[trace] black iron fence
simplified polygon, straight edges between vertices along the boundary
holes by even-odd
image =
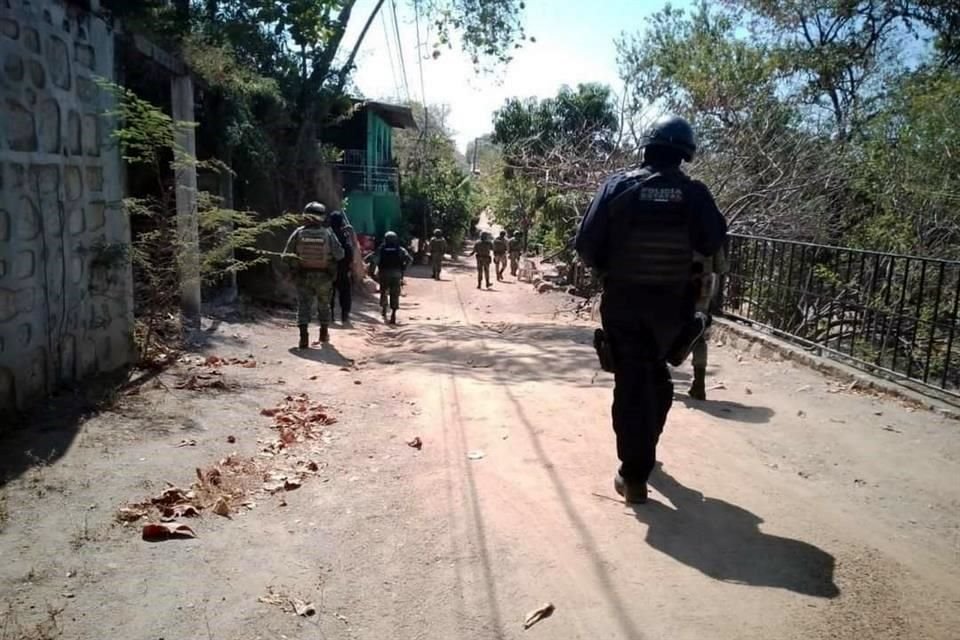
[[[726,315],[755,323],[802,344],[842,358],[863,369],[911,381],[960,398],[960,326],[957,319],[960,300],[960,261],[939,260],[732,234],[728,253],[729,267],[720,302]]]

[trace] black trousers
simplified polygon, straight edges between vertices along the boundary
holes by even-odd
[[[337,275],[333,293],[331,297],[331,314],[334,311],[337,299],[339,295],[342,317],[345,318],[350,314],[352,307],[352,279],[350,265],[345,259],[337,265]]]
[[[673,399],[673,386],[666,360],[666,354],[687,314],[691,312],[685,300],[662,292],[633,292],[607,288],[601,306],[602,323],[612,350],[615,368],[615,381],[612,418],[617,444],[617,454],[621,463],[620,472],[626,481],[646,482],[655,465],[657,448]]]

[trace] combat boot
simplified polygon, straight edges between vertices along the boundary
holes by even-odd
[[[646,483],[629,482],[624,479],[619,472],[615,475],[614,487],[616,492],[623,497],[626,503],[631,504],[642,504],[647,502],[648,490]]]
[[[704,401],[706,400],[705,389],[705,367],[694,367],[694,377],[689,392],[689,396],[695,400]]]
[[[299,325],[299,349],[307,349],[309,346],[309,340],[308,325]]]
[[[396,310],[391,311],[391,316],[389,322],[392,326],[397,324],[396,314]]]
[[[328,325],[322,324],[320,328],[319,335],[319,340],[321,343],[325,343],[329,342],[329,330]]]
[[[388,307],[385,306],[381,307],[381,315],[384,321],[388,320],[387,319],[387,308]]]

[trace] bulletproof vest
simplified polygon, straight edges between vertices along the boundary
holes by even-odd
[[[399,271],[403,269],[403,264],[404,258],[402,248],[398,246],[389,246],[385,245],[380,249],[379,268],[383,271]]]
[[[691,278],[693,252],[690,239],[690,210],[684,194],[684,184],[687,178],[677,170],[658,174],[644,168],[637,176],[634,183],[610,202],[611,222],[611,233],[608,247],[607,278],[620,282],[642,285],[682,289],[688,286]]]
[[[430,248],[431,252],[436,252],[441,251],[445,249],[445,241],[441,238],[433,238],[430,242]]]
[[[493,241],[493,249],[495,254],[500,255],[507,253],[507,241],[499,237]]]
[[[328,269],[333,260],[330,243],[331,234],[328,230],[321,228],[305,228],[299,235],[296,248],[296,253],[300,259],[302,268],[319,270]]]
[[[511,238],[508,243],[508,248],[510,253],[522,253],[522,245],[520,240],[515,238]]]
[[[490,257],[492,249],[492,243],[488,241],[481,241],[477,243],[475,248],[475,252],[478,257]]]

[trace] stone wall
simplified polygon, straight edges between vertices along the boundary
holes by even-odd
[[[132,354],[132,286],[130,270],[121,249],[129,246],[129,224],[119,205],[122,197],[121,162],[107,116],[112,96],[97,85],[97,78],[114,80],[114,37],[104,20],[53,0],[0,0],[0,257],[0,412],[28,406],[62,384],[128,364]]]

